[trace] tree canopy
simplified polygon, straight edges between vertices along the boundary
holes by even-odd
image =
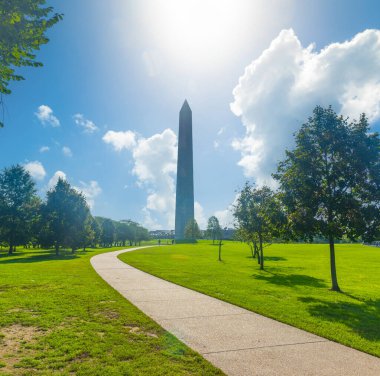
[[[211,216],[208,220],[207,230],[206,231],[209,237],[210,236],[212,239],[214,244],[215,240],[221,237],[222,229],[219,223],[219,221],[217,217],[213,216]]]
[[[47,193],[47,201],[43,208],[44,214],[46,231],[50,234],[54,241],[56,252],[58,254],[60,246],[70,247],[73,251],[83,244],[83,242],[86,237],[86,230],[90,231],[89,223],[88,219],[90,212],[83,194],[72,188],[68,182],[60,178],[54,188]]]
[[[15,72],[16,68],[25,66],[32,67],[40,67],[44,64],[36,60],[35,52],[40,49],[41,45],[48,43],[49,40],[46,35],[46,31],[63,18],[62,14],[54,13],[53,7],[49,6],[45,6],[47,0],[0,0],[0,95],[5,94],[10,94],[11,90],[8,88],[10,81],[14,80],[19,81],[25,79],[22,75]],[[0,122],[0,128],[4,124]]]
[[[184,233],[185,239],[191,240],[195,240],[201,237],[201,233],[198,225],[196,220],[194,219],[190,219],[192,220],[189,220],[185,227],[185,229]]]
[[[332,290],[339,291],[335,263],[334,241],[345,236],[353,240],[361,237],[365,240],[372,240],[379,226],[380,216],[380,142],[378,133],[371,133],[366,116],[363,114],[358,121],[351,122],[335,113],[331,107],[325,108],[317,106],[312,115],[295,136],[296,147],[291,151],[286,151],[286,158],[279,164],[277,173],[273,175],[279,182],[283,201],[287,209],[290,227],[295,237],[300,237],[311,240],[314,236],[321,235],[329,239],[332,286]]]
[[[9,246],[9,254],[12,254],[14,247],[21,244],[25,244],[29,237],[33,226],[33,222],[38,214],[38,210],[40,201],[36,194],[35,184],[30,175],[21,165],[16,165],[9,168],[5,168],[0,174],[0,239],[6,242]]]
[[[17,165],[0,171],[0,246],[9,246],[9,254],[12,254],[18,245],[48,248],[54,246],[57,255],[61,248],[71,248],[72,252],[79,248],[94,247],[100,244],[110,247],[116,245],[125,246],[128,239],[130,245],[149,239],[149,231],[137,223],[130,220],[116,221],[108,218],[98,217],[94,218],[91,214],[84,195],[72,186],[65,180],[59,179],[57,183],[46,195],[46,200],[41,200],[36,193],[35,184],[28,171],[23,166]]]
[[[264,269],[264,260],[263,253],[264,243],[270,244],[274,238],[279,237],[286,221],[285,214],[283,210],[279,199],[269,187],[265,186],[257,188],[247,182],[239,194],[234,209],[234,216],[236,219],[239,236],[244,236],[246,241],[253,243],[255,252],[260,251],[259,257],[260,269]]]

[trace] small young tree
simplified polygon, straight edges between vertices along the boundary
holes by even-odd
[[[238,228],[242,233],[254,242],[258,242],[260,269],[264,269],[264,257],[263,252],[264,244],[269,245],[273,239],[279,237],[286,220],[284,213],[282,210],[280,201],[274,193],[269,187],[265,186],[261,188],[256,188],[247,182],[237,198],[237,202],[235,206],[233,215],[236,219]]]
[[[247,243],[250,249],[252,258],[254,259],[257,257],[258,262],[260,265],[260,258],[259,249],[257,245],[257,241],[255,233],[251,232],[248,232],[247,229],[246,229],[242,227],[238,227],[236,230],[235,235],[234,234],[235,239]]]
[[[227,227],[223,228],[225,229],[220,228],[218,235],[219,240],[218,243],[218,261],[222,261],[221,255],[222,247],[223,243],[224,233],[227,229]]]
[[[201,235],[199,227],[196,220],[191,218],[185,227],[184,235],[186,239],[194,241],[199,238],[200,238]]]
[[[8,244],[9,248],[9,256],[13,253],[14,249],[17,245],[26,244],[31,238],[31,231],[33,224],[37,218],[40,204],[40,200],[36,195],[35,185],[29,173],[20,164],[9,168],[5,168],[0,174],[0,239]]]
[[[220,226],[218,218],[214,216],[212,216],[208,219],[208,223],[206,232],[208,236],[212,238],[214,244],[216,239],[220,238],[220,234],[222,230]]]
[[[337,115],[331,108],[323,108],[317,105],[312,115],[296,134],[294,150],[286,152],[286,158],[278,165],[278,172],[273,176],[279,181],[284,203],[287,208],[290,226],[295,235],[310,239],[317,235],[329,239],[332,291],[340,291],[337,278],[335,260],[335,239],[340,239],[345,235],[352,240],[362,237],[365,241],[373,238],[380,221],[380,141],[378,133],[370,133],[367,118],[363,114],[358,122],[349,123],[347,119]]]

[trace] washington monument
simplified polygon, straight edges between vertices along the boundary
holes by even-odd
[[[179,116],[178,150],[177,174],[176,193],[175,229],[175,240],[185,240],[185,228],[188,222],[194,219],[194,194],[193,171],[193,159],[192,136],[192,112],[188,103],[186,99],[180,111]]]

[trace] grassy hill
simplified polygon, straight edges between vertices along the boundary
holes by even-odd
[[[132,375],[221,375],[222,373],[151,320],[103,281],[92,268],[89,261],[92,256],[98,253],[116,249],[81,252],[75,255],[68,253],[58,257],[46,250],[20,250],[12,257],[5,256],[5,252],[0,252],[0,374],[11,375]]]
[[[165,279],[232,303],[272,318],[380,357],[380,249],[356,244],[336,244],[337,271],[339,283],[343,293],[329,292],[330,284],[329,253],[327,244],[273,244],[265,249],[265,271],[259,270],[256,260],[252,259],[248,245],[237,242],[225,242],[222,249],[222,262],[218,262],[218,247],[204,241],[196,244],[164,246],[139,250],[121,255],[120,259],[138,268]]]

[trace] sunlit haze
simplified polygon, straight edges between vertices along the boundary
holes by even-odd
[[[209,217],[216,214],[223,226],[232,226],[231,206],[237,191],[248,179],[257,183],[274,184],[271,175],[287,149],[293,145],[293,134],[307,118],[315,105],[332,106],[339,113],[356,118],[361,111],[367,112],[373,130],[379,130],[380,104],[380,41],[379,4],[375,1],[227,0],[109,0],[50,0],[50,4],[65,18],[49,31],[50,42],[41,48],[37,56],[44,64],[43,68],[22,70],[25,80],[11,83],[12,94],[4,97],[4,128],[0,130],[1,168],[19,163],[28,168],[37,184],[38,193],[42,198],[60,176],[85,194],[94,214],[115,219],[133,219],[152,229],[173,229],[177,155],[178,115],[185,98],[189,102],[193,116],[195,218],[203,229]]]

